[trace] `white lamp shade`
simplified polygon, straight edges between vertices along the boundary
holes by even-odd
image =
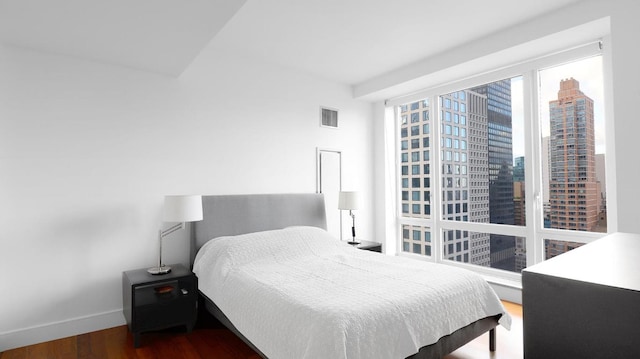
[[[166,222],[186,222],[199,221],[203,219],[202,200],[201,195],[177,195],[173,196],[165,196],[163,215],[163,220]]]
[[[343,210],[353,210],[358,209],[359,205],[359,197],[358,192],[348,191],[341,191],[339,194],[338,209]]]

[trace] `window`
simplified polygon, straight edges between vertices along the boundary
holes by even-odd
[[[462,199],[459,189],[456,197],[451,189],[441,199],[443,206],[442,220],[458,222],[467,222],[501,224],[522,226],[526,223],[515,220],[514,207],[525,201],[523,196],[518,203],[514,198],[513,161],[514,155],[513,142],[524,143],[524,131],[513,132],[513,128],[523,128],[522,97],[522,75],[439,95],[443,103],[453,100],[456,117],[463,115],[462,111],[468,111],[467,118],[463,123],[453,127],[449,125],[447,117],[441,119],[443,127],[441,138],[442,147],[446,150],[453,148],[452,157],[446,151],[441,159],[443,171],[443,187],[461,189],[472,192]],[[443,258],[454,261],[462,261],[473,264],[512,271],[520,271],[523,267],[516,266],[516,240],[522,237],[500,235],[496,233],[480,233],[465,231],[465,238],[457,237],[455,245],[443,240]],[[463,171],[459,163],[468,161],[472,164],[469,172],[465,165]],[[465,141],[467,130],[474,135]],[[524,258],[525,252],[518,253]]]
[[[401,109],[411,107],[408,102],[397,101],[396,122],[399,128],[398,164],[401,187],[398,192],[402,210],[398,219],[403,232],[401,248],[405,254],[427,256],[433,260],[468,265],[505,276],[518,275],[523,268],[577,247],[607,233],[605,166],[606,158],[602,57],[597,46],[590,44],[579,49],[499,70],[493,75],[481,75],[492,80],[484,83],[469,79],[409,96],[427,107],[408,110],[409,119],[415,113],[422,113],[423,132],[414,131],[410,123],[402,120]],[[409,131],[410,144],[422,145],[422,157],[401,141]],[[402,189],[410,180],[414,194],[405,196]],[[405,160],[418,167],[417,171],[402,170]],[[528,158],[540,159],[529,164]]]
[[[606,188],[605,173],[606,151],[604,129],[602,62],[601,55],[538,71],[541,97],[540,110],[542,129],[541,147],[549,154],[542,157],[549,165],[543,167],[543,177],[545,181],[543,192],[545,227],[550,228],[607,233],[606,208]]]

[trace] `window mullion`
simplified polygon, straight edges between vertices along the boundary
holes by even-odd
[[[401,116],[399,108],[395,105],[394,110],[394,130],[395,136],[394,157],[395,169],[394,167],[396,181],[395,192],[395,197],[396,211],[395,215],[398,220],[395,221],[396,225],[395,231],[397,236],[396,243],[396,253],[402,253],[402,221],[401,223],[402,215],[402,202],[400,193],[402,192],[402,177],[401,173],[398,169],[402,166],[401,155],[401,150],[398,145],[401,140],[401,133],[400,126]]]
[[[432,233],[433,248],[432,252],[435,262],[439,263],[443,261],[443,254],[444,246],[441,226],[442,228],[442,160],[441,156],[442,150],[441,146],[442,140],[442,133],[441,128],[442,120],[441,116],[442,112],[442,106],[436,93],[429,97],[433,104],[435,114],[431,120],[434,131],[432,136],[436,136],[431,147],[433,152],[433,161],[432,180],[433,190],[431,191],[432,213],[433,222]]]
[[[523,74],[524,117],[525,125],[528,130],[525,136],[525,158],[531,159],[525,162],[525,197],[531,199],[525,202],[526,212],[527,233],[526,250],[527,266],[540,262],[543,255],[543,248],[540,244],[538,238],[538,229],[543,227],[543,218],[542,181],[543,176],[542,171],[542,162],[541,135],[539,115],[539,81],[536,69],[531,69]]]

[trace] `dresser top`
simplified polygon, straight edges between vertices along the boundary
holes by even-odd
[[[632,290],[640,292],[640,234],[614,233],[570,251],[545,261],[524,269],[522,274],[533,273],[547,275]]]

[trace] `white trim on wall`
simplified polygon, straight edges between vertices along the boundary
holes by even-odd
[[[127,324],[121,309],[117,309],[111,311],[80,317],[72,318],[67,320],[49,323],[41,325],[0,333],[0,352],[33,344],[48,341],[110,328]]]

